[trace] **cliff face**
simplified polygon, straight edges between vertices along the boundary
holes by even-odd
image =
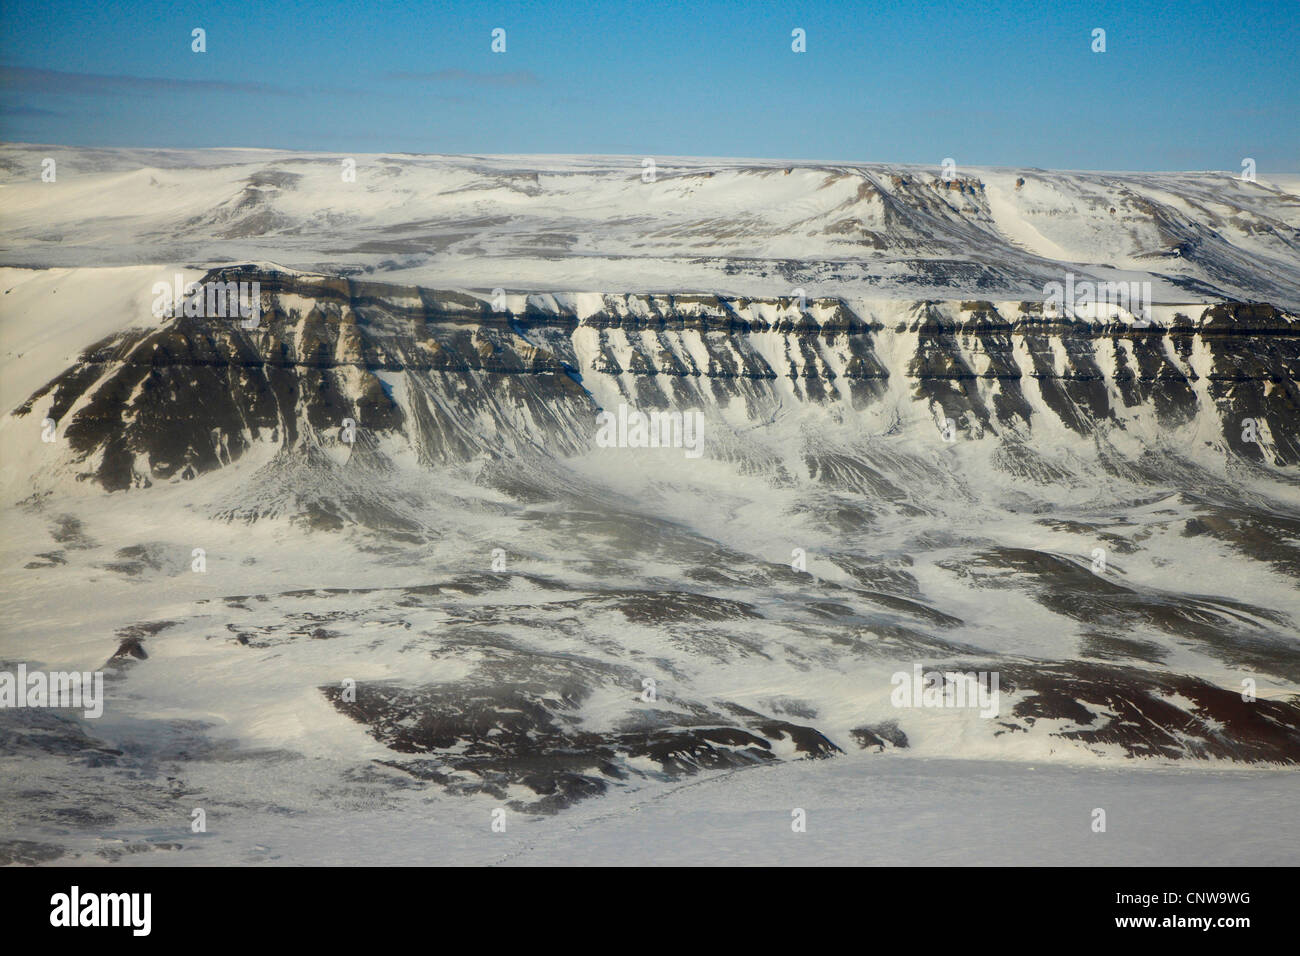
[[[55,421],[77,475],[116,490],[198,475],[234,462],[259,442],[289,451],[351,444],[355,454],[410,452],[424,465],[536,453],[566,457],[592,450],[598,410],[624,403],[638,409],[698,410],[729,434],[769,422],[780,414],[823,412],[838,422],[857,421],[864,435],[912,425],[932,429],[936,440],[1032,441],[1131,434],[1151,443],[1180,435],[1245,459],[1281,466],[1300,464],[1300,323],[1269,305],[1157,307],[1155,324],[1142,328],[1120,319],[1090,323],[1045,316],[1041,303],[943,302],[889,303],[719,297],[707,295],[516,296],[507,310],[463,294],[241,267],[211,271],[207,280],[259,282],[263,312],[255,330],[228,319],[177,317],[154,329],[125,331],[98,343],[12,413]],[[715,443],[710,454],[734,458],[734,447]]]

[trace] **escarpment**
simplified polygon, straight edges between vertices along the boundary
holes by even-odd
[[[1263,303],[1157,307],[1155,322],[1070,320],[1045,313],[1041,302],[897,301],[733,297],[703,294],[512,295],[508,309],[488,297],[244,266],[211,270],[204,281],[258,283],[262,305],[256,328],[234,319],[178,316],[146,328],[130,327],[97,343],[11,414],[52,423],[67,440],[69,468],[111,491],[188,478],[231,464],[260,442],[284,449],[340,445],[349,427],[348,451],[360,455],[384,446],[408,449],[425,465],[534,453],[564,456],[590,451],[596,412],[619,401],[642,408],[696,409],[734,428],[760,424],[779,413],[823,408],[843,420],[866,414],[924,422],[958,440],[1025,438],[1062,428],[1080,437],[1135,427],[1172,430],[1195,425],[1197,437],[1239,457],[1283,467],[1300,463],[1300,327],[1295,316]]]

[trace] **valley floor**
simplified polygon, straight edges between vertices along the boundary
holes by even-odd
[[[63,832],[32,833],[26,854],[11,844],[12,862],[138,865],[629,865],[1148,866],[1293,865],[1300,854],[1295,808],[1300,804],[1300,776],[1292,772],[1245,770],[1206,771],[1159,767],[1105,768],[857,755],[827,761],[789,762],[696,778],[661,791],[613,794],[552,817],[530,817],[506,811],[504,832],[492,831],[494,801],[485,797],[462,799],[411,791],[396,796],[401,806],[308,812],[301,808],[229,806],[212,813],[207,834],[192,834],[179,813],[176,827],[121,827],[90,837]],[[278,795],[302,786],[305,767],[293,761],[262,769],[261,793]],[[806,832],[792,832],[792,810],[806,810]],[[1106,810],[1106,832],[1091,830],[1096,808]],[[60,847],[68,853],[43,860],[39,845]],[[226,779],[232,790],[242,774]]]

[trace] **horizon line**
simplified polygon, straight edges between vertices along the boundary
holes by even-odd
[[[928,168],[942,168],[942,161],[929,163],[886,160],[854,160],[748,156],[715,156],[699,154],[587,153],[518,152],[512,153],[477,152],[413,152],[401,150],[359,151],[308,149],[274,146],[206,146],[98,145],[9,141],[0,139],[0,148],[93,150],[122,152],[143,150],[171,153],[192,153],[228,151],[282,153],[350,158],[358,156],[396,156],[424,158],[471,159],[492,159],[625,160],[638,163],[647,158],[654,159],[657,165],[679,160],[688,163],[760,164],[776,166],[791,165],[814,167],[836,166],[859,167],[866,166]],[[1137,169],[1026,166],[957,162],[955,169],[1012,170],[1069,173],[1131,175],[1136,174],[1221,174],[1239,180],[1240,171],[1228,169],[1185,168]],[[1300,165],[1293,169],[1271,171],[1256,169],[1256,176],[1300,176]]]

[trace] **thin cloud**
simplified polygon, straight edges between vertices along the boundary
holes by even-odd
[[[288,95],[288,90],[267,84],[216,80],[201,80],[123,75],[108,75],[72,72],[23,67],[0,66],[0,86],[9,91],[51,94],[75,94],[108,95],[127,93],[210,92],[271,94]]]
[[[37,117],[59,117],[65,115],[59,112],[28,106],[12,106],[0,104],[0,113],[12,116]]]
[[[457,69],[446,69],[432,72],[394,72],[387,74],[387,78],[395,80],[458,84],[468,86],[498,88],[515,88],[537,86],[541,81],[536,74],[528,70],[493,73],[480,73]]]

